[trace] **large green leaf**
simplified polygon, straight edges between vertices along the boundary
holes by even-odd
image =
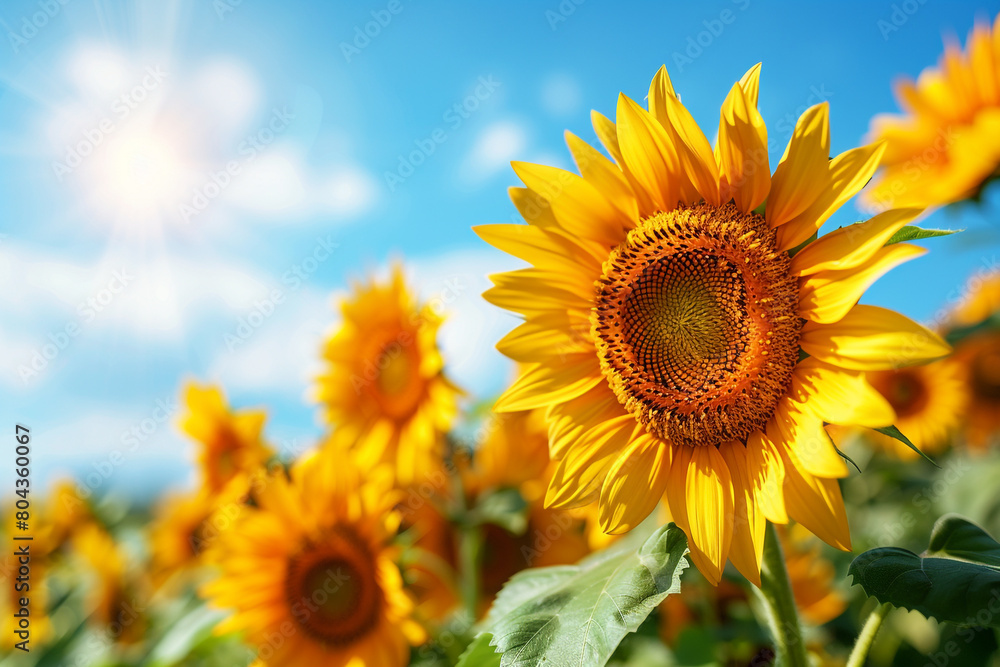
[[[929,548],[922,556],[897,547],[878,548],[863,553],[852,563],[849,572],[868,595],[895,606],[918,611],[926,616],[955,624],[1000,627],[1000,544],[979,527],[958,515],[948,515],[938,520],[932,532]]]
[[[500,664],[504,667],[546,664],[584,666],[605,664],[625,636],[634,631],[665,597],[680,590],[680,574],[687,565],[684,555],[687,550],[686,537],[673,523],[658,529],[637,548],[633,540],[625,540],[574,565],[526,570],[514,576],[499,594],[485,622],[486,629],[493,634],[490,643],[502,653]]]
[[[501,664],[501,656],[491,644],[493,635],[489,633],[482,633],[475,638],[461,655],[456,667],[499,667]]]

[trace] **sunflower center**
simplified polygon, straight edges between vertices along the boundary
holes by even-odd
[[[290,562],[286,579],[286,592],[292,616],[307,633],[319,640],[330,644],[339,645],[350,643],[365,635],[377,623],[381,600],[381,592],[369,551],[357,537],[345,531],[340,531],[332,536],[328,543],[307,549]]]
[[[885,375],[881,374],[868,377],[874,387],[883,395],[893,408],[899,417],[905,417],[913,415],[921,411],[927,403],[928,393],[923,380],[914,372],[909,369],[904,369]]]
[[[759,215],[742,213],[731,203],[718,207],[700,205],[657,214],[641,222],[611,254],[604,267],[591,322],[603,372],[620,402],[650,431],[677,444],[716,445],[727,440],[744,440],[753,430],[762,428],[789,386],[798,355],[798,337],[802,322],[797,313],[797,281],[789,272],[789,257],[776,249],[776,235]]]
[[[972,369],[972,387],[976,395],[981,398],[994,401],[1000,401],[1000,342],[994,342],[978,354],[971,365]]]
[[[374,393],[382,411],[393,417],[402,418],[410,415],[420,403],[423,391],[419,352],[414,345],[395,340],[382,346],[373,363],[376,372]]]

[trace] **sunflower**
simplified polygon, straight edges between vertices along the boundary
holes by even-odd
[[[254,479],[245,475],[240,475],[229,481],[220,493],[212,493],[203,486],[192,492],[166,495],[156,508],[153,521],[150,526],[151,574],[154,584],[160,585],[176,574],[189,574],[205,562],[204,556],[208,547],[220,533],[228,528],[235,516],[242,512]]]
[[[796,604],[803,618],[813,625],[822,625],[839,616],[847,607],[846,599],[835,586],[836,570],[832,562],[822,556],[820,545],[801,525],[794,524],[779,532],[784,554],[789,578]]]
[[[968,393],[968,405],[964,416],[966,441],[972,447],[980,449],[1000,443],[1000,325],[1000,272],[994,271],[984,274],[974,274],[967,283],[964,297],[953,309],[948,318],[952,336],[958,334],[960,339],[956,346],[955,359],[961,366],[962,378]]]
[[[324,405],[328,422],[336,428],[333,438],[337,443],[358,443],[358,448],[368,455],[368,460],[390,462],[395,466],[400,483],[404,485],[424,479],[440,467],[444,432],[448,429],[456,413],[456,398],[460,392],[443,373],[444,362],[436,341],[442,320],[430,303],[421,304],[406,286],[401,267],[395,266],[387,283],[356,284],[351,296],[341,304],[343,322],[339,330],[326,341],[323,352],[328,369],[318,380],[316,398]]]
[[[54,483],[49,493],[44,506],[44,519],[50,530],[53,548],[58,548],[70,540],[75,530],[90,521],[93,517],[87,501],[82,497],[79,487],[73,480],[63,479]]]
[[[131,645],[143,639],[147,623],[146,615],[147,597],[141,579],[129,571],[125,554],[106,529],[90,521],[77,531],[73,539],[73,546],[93,579],[87,604],[91,610],[90,619],[120,645]]]
[[[218,627],[218,632],[243,631],[246,639],[257,648],[261,664],[291,667],[319,665],[406,665],[410,645],[424,640],[422,628],[410,619],[414,605],[403,587],[403,579],[397,564],[399,549],[390,542],[398,527],[399,515],[392,509],[401,494],[392,490],[392,473],[385,465],[362,471],[346,453],[329,449],[296,463],[288,479],[283,472],[273,473],[254,493],[258,506],[242,512],[210,548],[221,571],[219,578],[205,585],[201,591],[215,606],[234,609],[235,613]]]
[[[974,448],[981,449],[1000,444],[1000,331],[994,329],[970,337],[960,342],[955,357],[961,362],[970,397],[965,423],[966,442]]]
[[[864,196],[866,204],[874,208],[941,205],[976,196],[986,183],[996,176],[1000,159],[1000,15],[992,27],[978,22],[971,32],[964,52],[957,43],[948,42],[938,67],[926,68],[915,82],[907,78],[896,85],[896,96],[903,115],[879,115],[872,122],[870,137],[887,142],[882,162],[884,171]]]
[[[242,474],[251,473],[262,466],[274,452],[263,443],[261,433],[267,416],[263,410],[242,410],[234,413],[229,407],[220,388],[209,386],[202,386],[192,383],[185,388],[184,395],[187,413],[181,417],[181,429],[200,444],[197,456],[204,487],[211,493],[219,492],[233,479]]]
[[[723,106],[715,152],[677,96],[663,67],[652,80],[648,110],[621,94],[615,123],[595,112],[594,126],[614,163],[570,133],[566,139],[583,175],[524,162],[512,165],[527,187],[512,189],[512,199],[529,224],[488,225],[475,230],[489,243],[530,263],[530,267],[494,276],[486,300],[521,315],[525,321],[499,342],[497,349],[528,367],[498,401],[497,411],[547,409],[550,455],[559,461],[545,497],[549,507],[570,507],[598,500],[601,526],[610,533],[632,530],[665,497],[674,521],[687,532],[693,563],[713,582],[719,582],[727,556],[746,577],[758,583],[765,519],[784,524],[791,516],[831,544],[849,550],[851,537],[837,479],[848,470],[823,428],[824,422],[882,427],[896,419],[891,406],[867,383],[862,372],[921,362],[945,355],[950,348],[936,334],[890,310],[856,303],[867,286],[893,266],[924,252],[905,243],[882,247],[892,234],[920,214],[917,209],[893,210],[812,241],[821,225],[865,184],[876,167],[883,148],[865,145],[829,160],[828,106],[819,104],[804,112],[772,177],[768,167],[766,129],[756,107],[760,68],[755,66],[731,89]]]
[[[480,595],[477,610],[480,615],[486,612],[495,596],[511,576],[526,568],[574,563],[590,552],[587,516],[583,511],[551,509],[544,506],[545,491],[554,468],[548,456],[547,428],[542,411],[489,414],[479,432],[482,437],[471,458],[458,456],[456,466],[465,498],[463,508],[475,515],[495,494],[515,491],[525,505],[523,530],[511,530],[512,526],[488,521],[478,524],[482,540],[477,584]],[[414,546],[433,555],[436,562],[456,571],[459,563],[459,527],[448,517],[449,509],[460,506],[444,488],[434,498],[409,499],[403,506],[404,521],[416,536]],[[438,610],[434,618],[441,618],[441,611],[452,611],[460,600],[450,582],[457,576],[431,578],[426,571],[420,583],[422,608]]]
[[[892,406],[897,416],[895,424],[920,451],[931,454],[941,452],[948,445],[950,436],[962,420],[968,396],[967,389],[962,367],[952,359],[943,359],[930,364],[869,373],[866,378]],[[918,454],[899,441],[879,433],[868,433],[869,437],[877,444],[901,458],[916,458]]]
[[[527,505],[527,527],[523,534],[516,535],[496,525],[488,524],[485,529],[482,570],[483,593],[490,600],[511,576],[524,568],[574,563],[589,552],[585,513],[546,507],[544,503],[545,492],[555,468],[548,455],[548,432],[543,410],[534,411],[494,414],[491,418],[493,426],[489,435],[476,451],[473,465],[464,472],[463,486],[467,493],[480,499],[489,493],[504,489],[516,489]]]

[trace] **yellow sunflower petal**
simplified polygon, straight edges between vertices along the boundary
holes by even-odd
[[[578,397],[564,403],[552,405],[547,411],[546,418],[549,425],[549,449],[551,458],[557,460],[562,459],[570,447],[576,443],[585,432],[602,422],[625,414],[624,409],[606,384],[598,384],[596,387]]]
[[[721,203],[719,189],[719,173],[711,146],[703,132],[684,105],[675,97],[666,95],[665,99],[672,125],[681,143],[677,147],[679,156],[684,173],[688,174],[696,190],[709,204],[717,206]]]
[[[847,551],[851,550],[850,531],[838,480],[815,477],[804,470],[800,461],[796,460],[790,451],[782,450],[785,472],[785,489],[786,504],[790,517],[832,546]]]
[[[911,208],[890,210],[875,216],[866,222],[841,228],[827,234],[805,247],[792,258],[791,273],[797,275],[810,275],[820,271],[849,269],[864,263],[881,248],[890,237],[921,214],[923,209]]]
[[[586,142],[567,130],[564,137],[582,176],[603,194],[622,215],[625,220],[638,221],[638,210],[635,196],[625,176],[621,170]]]
[[[766,518],[775,523],[784,524],[789,521],[784,496],[784,461],[774,445],[761,431],[753,431],[747,440],[747,472],[754,491],[754,497],[757,505]]]
[[[639,525],[655,508],[666,487],[668,474],[670,445],[646,433],[633,439],[626,450],[620,454],[609,469],[601,491],[599,510],[601,528],[605,533],[617,534],[629,531]]]
[[[676,94],[664,64],[656,73],[651,81],[648,94],[648,106],[650,114],[659,121],[665,127],[671,127],[667,97],[676,98]]]
[[[605,116],[597,111],[591,111],[591,117],[592,123],[595,133],[605,148],[616,162],[620,165],[624,164],[618,140],[616,124]]]
[[[846,465],[823,426],[822,420],[804,406],[786,397],[780,401],[773,416],[767,425],[767,436],[779,449],[786,448],[792,451],[804,470],[816,476],[826,478],[839,478],[846,477],[848,473]]]
[[[591,306],[591,301],[576,290],[572,291],[568,286],[558,287],[553,285],[566,285],[556,274],[536,269],[522,269],[489,276],[494,286],[482,294],[483,298],[488,302],[499,307],[528,316],[535,314],[572,309],[586,312]]]
[[[756,109],[758,104],[759,82],[762,65],[761,63],[757,63],[744,74],[739,83],[744,92],[748,104]]]
[[[799,305],[799,313],[802,317],[817,323],[835,323],[847,314],[869,287],[880,277],[896,266],[927,253],[926,249],[915,245],[898,243],[879,249],[869,260],[857,266],[845,270],[817,272],[800,280]]]
[[[526,222],[540,228],[548,230],[559,228],[559,224],[551,210],[551,206],[545,198],[526,187],[509,187],[508,192],[510,198]]]
[[[889,402],[869,383],[862,372],[842,369],[813,358],[807,358],[796,366],[789,395],[799,401],[808,405],[809,409],[826,422],[834,424],[879,428],[891,425],[895,422],[896,414]]]
[[[725,460],[715,446],[675,447],[671,463],[666,494],[672,516],[688,535],[690,552],[693,562],[713,585],[718,585],[730,548],[733,530],[733,486],[730,472]]]
[[[896,312],[875,306],[856,305],[848,314],[835,324],[821,324],[807,322],[802,331],[799,342],[802,349],[808,354],[820,360],[843,368],[857,370],[885,370],[929,361],[947,355],[951,348],[939,335]]]
[[[677,151],[664,127],[644,109],[622,93],[618,100],[617,123],[618,140],[626,166],[660,210],[671,210],[682,200],[685,183],[690,191],[694,189],[683,172]]]
[[[593,350],[593,345],[582,332],[575,332],[567,312],[552,312],[529,319],[514,329],[498,342],[496,346],[501,353],[514,360],[528,363],[554,360],[559,362],[568,355],[584,353]]]
[[[833,213],[865,186],[877,168],[885,149],[885,142],[852,149],[834,158],[828,165],[829,177],[829,185],[811,206],[794,218],[787,221],[779,230],[779,247],[786,250],[796,247],[814,234]]]
[[[637,203],[639,218],[646,217],[656,212],[657,208],[648,194],[636,178],[629,170],[623,158],[618,141],[617,128],[614,122],[596,111],[592,111],[591,116],[595,133],[608,152],[622,170],[625,177],[629,184]]]
[[[814,203],[829,185],[829,157],[830,145],[828,104],[824,102],[811,107],[799,118],[784,155],[775,170],[771,180],[771,187],[766,210],[766,218],[771,227],[777,227],[793,219]]]
[[[522,162],[513,162],[512,167],[520,179],[533,191],[541,195],[550,203],[553,214],[560,226],[572,235],[605,243],[615,246],[624,236],[624,228],[628,222],[596,188],[579,175],[553,167]]]
[[[760,587],[760,568],[766,524],[766,520],[755,500],[754,486],[750,475],[747,450],[742,443],[723,443],[719,449],[731,473],[734,492],[734,522],[733,537],[729,557],[735,567],[749,580]]]
[[[767,130],[755,105],[748,101],[740,85],[734,84],[722,107],[719,131],[718,147],[720,179],[723,183],[722,200],[732,198],[742,212],[751,212],[766,199],[771,185],[767,148]]]
[[[609,468],[632,439],[636,426],[634,418],[629,414],[602,422],[584,434],[575,445],[567,450],[565,458],[560,461],[550,481],[545,500],[546,507],[565,508],[585,505],[597,498]]]
[[[534,409],[554,403],[561,403],[581,395],[604,380],[595,356],[587,352],[587,354],[568,355],[565,364],[555,368],[539,365],[529,367],[497,401],[494,410],[498,412],[509,412]]]

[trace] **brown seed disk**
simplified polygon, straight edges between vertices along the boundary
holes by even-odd
[[[286,599],[293,617],[305,632],[318,641],[332,645],[344,645],[359,640],[376,626],[383,601],[382,592],[377,579],[374,560],[365,542],[349,528],[339,526],[318,542],[307,544],[300,553],[289,561],[285,581]]]
[[[727,440],[744,440],[753,430],[762,428],[790,386],[792,371],[798,360],[798,337],[803,322],[797,313],[798,281],[789,273],[790,261],[787,253],[777,251],[776,234],[759,215],[742,213],[731,202],[721,207],[699,205],[656,214],[633,229],[605,262],[590,325],[598,349],[602,370],[621,404],[652,432],[676,444],[715,445]]]

